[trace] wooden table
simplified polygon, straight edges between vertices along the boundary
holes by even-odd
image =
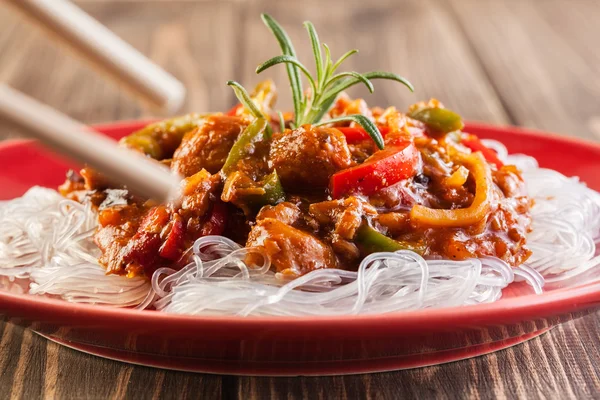
[[[600,54],[598,50],[600,5],[596,0],[529,0],[377,1],[311,0],[300,3],[275,1],[213,1],[200,2],[180,1],[86,1],[78,4],[114,31],[181,79],[190,90],[185,110],[223,110],[235,103],[233,93],[224,83],[233,78],[249,86],[259,81],[253,71],[258,63],[279,52],[275,42],[258,18],[262,10],[272,14],[286,26],[302,58],[311,55],[301,22],[309,18],[316,24],[322,40],[331,46],[335,55],[356,46],[362,52],[347,63],[349,67],[362,71],[376,68],[400,73],[410,78],[417,89],[414,95],[398,85],[377,85],[375,94],[367,100],[372,104],[395,104],[404,110],[411,102],[435,96],[467,118],[501,124],[523,125],[596,140],[600,139]],[[550,333],[513,348],[482,357],[434,367],[368,375],[313,378],[260,378],[204,375],[151,369],[97,358],[50,343],[27,330],[7,324],[0,325],[0,398],[148,398],[193,397],[256,398],[303,397],[446,398],[481,397],[517,398],[576,398],[597,397],[600,393],[600,360],[599,313],[553,329]],[[23,21],[10,10],[0,7],[0,79],[80,120],[91,123],[144,117],[144,112],[135,101],[47,39],[46,35]],[[275,78],[281,90],[281,103],[290,106],[283,68],[275,69]],[[359,89],[354,95],[366,95]],[[3,134],[13,134],[2,127]]]

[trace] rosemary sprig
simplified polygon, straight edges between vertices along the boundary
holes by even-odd
[[[312,76],[309,71],[297,58],[292,44],[288,36],[281,26],[269,15],[263,14],[262,19],[275,36],[279,43],[283,54],[272,58],[257,67],[256,72],[259,73],[277,64],[286,64],[294,105],[294,119],[292,127],[297,127],[303,124],[320,125],[331,122],[352,121],[361,125],[369,134],[381,149],[383,146],[383,137],[373,122],[363,116],[354,115],[335,119],[321,124],[320,121],[330,108],[339,94],[350,87],[361,83],[365,85],[372,94],[374,90],[371,79],[385,79],[397,81],[403,84],[413,92],[413,86],[405,78],[389,72],[375,71],[362,74],[354,71],[337,73],[336,72],[343,62],[359,50],[350,50],[340,57],[336,62],[332,62],[330,48],[325,44],[321,45],[314,25],[310,22],[304,23],[310,39],[315,61],[316,77]],[[299,73],[305,74],[311,87],[311,92],[307,95],[303,91]],[[320,48],[324,48],[324,55]]]

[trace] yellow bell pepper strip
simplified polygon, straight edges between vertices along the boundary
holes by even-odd
[[[430,227],[462,227],[476,224],[485,218],[490,209],[493,184],[490,168],[484,157],[479,151],[468,155],[462,156],[462,164],[466,166],[475,179],[476,190],[472,204],[468,208],[450,210],[438,209],[433,209],[420,205],[416,205],[411,209],[410,214],[411,223],[421,226]]]

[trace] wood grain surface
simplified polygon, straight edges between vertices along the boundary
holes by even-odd
[[[301,22],[310,18],[316,25],[322,40],[330,45],[335,55],[355,46],[362,50],[348,65],[362,72],[374,68],[394,71],[408,77],[417,88],[414,95],[399,86],[375,84],[377,92],[367,99],[372,104],[394,104],[405,109],[412,102],[434,96],[469,119],[528,126],[596,140],[600,139],[600,55],[598,51],[600,4],[597,0],[491,0],[319,1],[138,1],[81,1],[77,3],[112,30],[181,79],[189,89],[185,111],[223,110],[234,104],[234,96],[224,83],[233,78],[249,86],[260,79],[253,72],[258,63],[279,52],[276,43],[259,20],[259,12],[270,12],[286,26],[301,56],[309,56],[309,45]],[[386,398],[592,398],[600,396],[600,313],[561,326],[524,344],[486,356],[428,368],[368,375],[310,378],[262,378],[207,375],[159,370],[101,359],[61,347],[19,327],[0,322],[0,399],[9,398]],[[136,101],[59,46],[0,2],[0,80],[84,122],[93,123],[148,116]],[[273,70],[283,105],[290,104],[283,68]],[[0,126],[0,136],[17,135],[7,127]],[[352,94],[366,95],[359,89]]]

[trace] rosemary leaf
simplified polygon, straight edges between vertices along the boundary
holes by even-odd
[[[262,112],[258,108],[245,89],[238,82],[232,81],[228,81],[227,85],[232,87],[234,91],[236,96],[241,104],[256,118],[266,119]]]
[[[315,60],[316,69],[317,77],[316,81],[317,83],[317,88],[322,89],[325,78],[326,78],[325,73],[323,66],[323,60],[321,50],[321,46],[316,30],[314,26],[310,21],[305,21],[304,25],[308,32],[311,43],[313,53]]]
[[[358,83],[363,82],[355,77],[350,77],[350,78],[339,80],[329,89],[322,95],[323,101],[324,102],[336,97],[339,93]],[[369,80],[374,79],[382,79],[393,80],[401,83],[405,85],[409,90],[414,91],[414,88],[410,82],[406,79],[398,75],[392,73],[377,71],[362,74],[362,76]]]
[[[326,59],[325,64],[325,72],[328,76],[332,73],[333,73],[332,66],[331,53],[329,48],[327,44],[323,43],[323,46],[325,50],[325,55]]]
[[[280,132],[284,132],[285,130],[285,122],[283,114],[281,111],[277,111],[278,116],[280,125]]]
[[[314,80],[307,68],[299,61],[294,57],[287,55],[281,55],[272,58],[266,61],[260,65],[256,68],[256,73],[258,74],[271,67],[278,64],[284,63],[288,64],[292,64],[299,68],[307,77],[314,94],[316,91],[316,85]]]
[[[343,62],[348,58],[354,54],[358,53],[358,49],[354,49],[347,52],[340,57],[336,63],[332,66],[331,73],[335,72]]]
[[[414,88],[412,84],[405,78],[399,75],[393,73],[381,71],[374,71],[372,72],[364,73],[363,76],[370,80],[373,79],[384,79],[396,81],[404,85],[412,92],[414,92]]]
[[[357,72],[344,72],[338,74],[334,76],[328,81],[327,85],[331,84],[339,80],[340,79],[347,77],[353,77],[357,79],[359,81],[365,84],[365,85],[371,94],[374,90],[373,84],[363,75]]]
[[[384,144],[383,137],[377,127],[373,122],[363,115],[355,114],[336,118],[326,121],[316,123],[312,126],[320,126],[333,123],[350,121],[361,125],[373,140],[379,149],[384,149]]]
[[[264,23],[271,32],[273,33],[277,40],[284,55],[288,55],[294,57],[296,56],[294,48],[289,37],[283,28],[268,14],[264,13],[261,17]],[[301,103],[303,89],[302,88],[302,81],[297,67],[292,64],[286,64],[286,67],[291,89],[295,118],[302,114]]]

